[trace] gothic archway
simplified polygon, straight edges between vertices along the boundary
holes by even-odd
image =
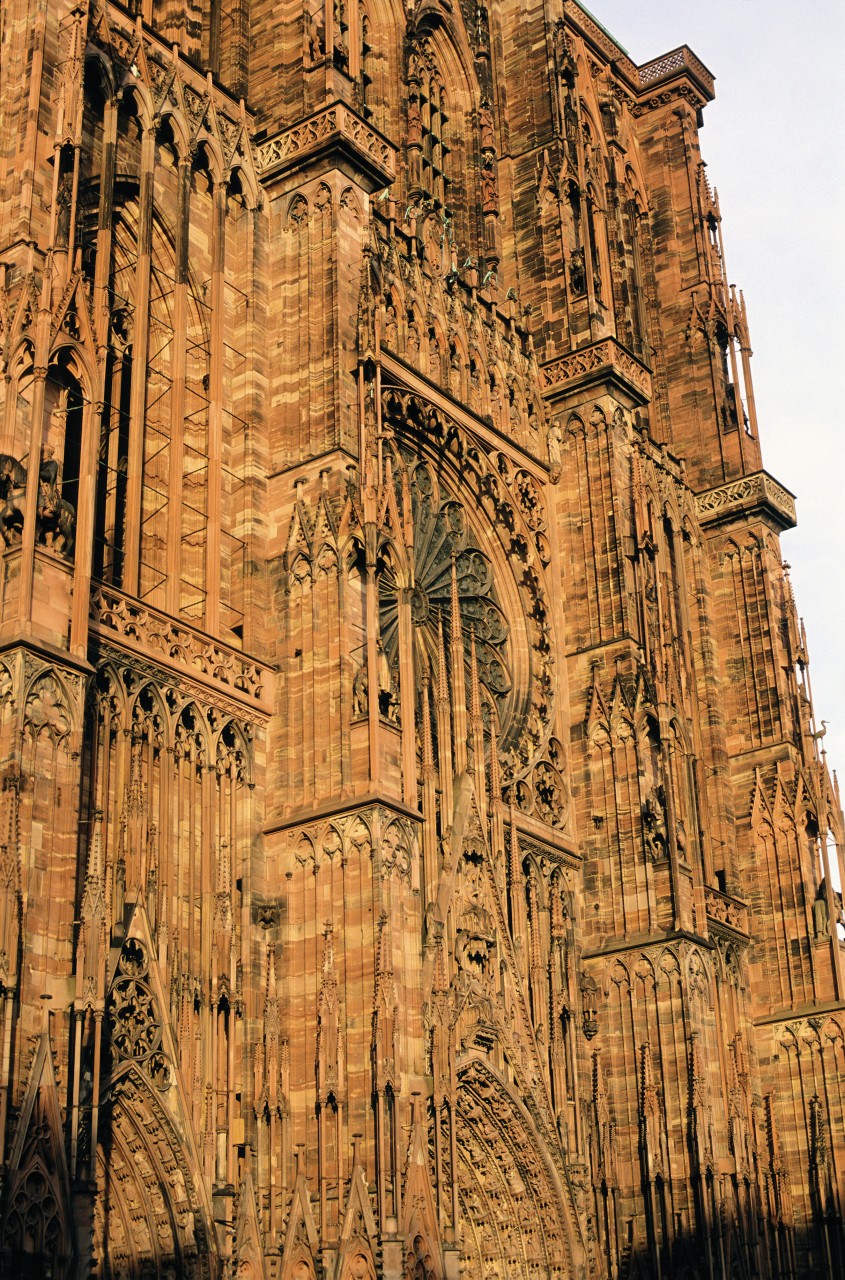
[[[151,1087],[136,1067],[131,1068],[110,1086],[101,1117],[101,1134],[97,1152],[93,1255],[103,1280],[134,1280],[154,1276],[199,1280],[213,1275],[209,1240],[194,1180],[185,1158],[184,1149]]]
[[[459,1202],[462,1221],[462,1265],[468,1274],[491,1280],[514,1280],[542,1274],[554,1280],[567,1280],[579,1273],[584,1253],[572,1199],[566,1187],[562,1164],[553,1154],[554,1134],[546,1141],[541,1131],[544,1122],[533,1116],[500,1075],[478,1056],[473,1056],[460,1068],[457,1107],[457,1166]]]

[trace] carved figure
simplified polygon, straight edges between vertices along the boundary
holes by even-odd
[[[429,376],[434,381],[439,381],[442,373],[442,365],[440,349],[436,338],[432,337],[429,342]]]
[[[388,659],[383,647],[380,637],[377,642],[377,665],[379,710],[382,715],[390,718],[395,711],[394,682]]]
[[[461,361],[459,352],[456,345],[452,342],[450,349],[449,387],[453,395],[459,396],[461,387]]]
[[[353,716],[357,718],[366,715],[368,711],[368,677],[366,660],[359,667],[355,674],[352,693],[353,707]]]
[[[569,278],[571,291],[574,296],[581,296],[586,293],[587,283],[584,256],[582,248],[576,248],[570,256],[569,271]]]
[[[476,412],[480,412],[481,404],[481,381],[479,369],[475,361],[472,361],[470,371],[470,396],[472,407]]]
[[[60,179],[56,199],[57,214],[56,225],[56,245],[60,248],[66,248],[69,240],[71,216],[73,181],[71,172],[64,172]]]
[[[548,432],[548,448],[550,475],[550,479],[553,484],[557,484],[560,480],[562,468],[562,454],[561,450],[562,440],[562,433],[559,425],[555,420],[550,426]]]
[[[309,58],[312,65],[317,63],[325,57],[325,31],[323,23],[319,21],[316,13],[308,11],[306,15],[307,33],[307,46]]]
[[[493,117],[489,101],[485,97],[482,101],[479,118],[480,127],[481,147],[482,152],[495,151],[495,141]]]
[[[498,207],[498,190],[497,173],[491,157],[482,168],[481,173],[482,206],[484,212],[495,212]]]
[[[391,304],[387,304],[385,312],[384,345],[394,352],[398,349],[398,325],[395,307]]]
[[[75,512],[73,506],[60,496],[40,513],[39,532],[39,541],[56,549],[66,558],[71,558],[75,542]]]
[[[679,858],[683,861],[686,859],[687,840],[684,821],[680,819],[676,822],[676,845]]]
[[[420,145],[422,138],[422,122],[420,104],[417,95],[412,95],[409,99],[408,103],[407,124],[407,141],[409,145]]]
[[[815,938],[819,938],[829,935],[829,913],[826,888],[826,878],[822,878],[813,903],[813,921]],[[843,909],[843,894],[835,889],[834,894],[835,924],[845,927],[845,909]]]
[[[39,486],[36,504],[37,513],[36,532],[37,541],[58,551],[67,558],[71,556],[75,541],[75,509],[62,495],[58,478],[59,470],[52,446],[46,444],[42,449],[39,473]],[[27,471],[12,455],[0,455],[0,497],[5,502],[0,512],[0,532],[7,547],[20,541],[24,522],[27,479]]]
[[[817,940],[824,937],[829,933],[829,912],[827,900],[825,879],[822,879],[813,903],[813,915],[814,933]]]
[[[667,832],[665,812],[660,789],[653,788],[648,794],[643,805],[642,815],[647,847],[651,857],[655,860],[665,857]]]
[[[581,982],[582,1010],[582,1024],[585,1037],[590,1041],[598,1032],[598,1004],[600,989],[596,980],[590,974],[585,974]]]

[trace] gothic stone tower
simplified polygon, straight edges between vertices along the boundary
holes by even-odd
[[[720,209],[699,153],[698,127],[713,77],[686,46],[638,68],[575,0],[407,0],[4,0],[0,31],[0,1271],[22,1277],[262,1277],[266,1280],[567,1280],[842,1276],[845,1072],[841,809],[818,751],[806,647],[778,542],[795,520],[793,497],[762,468],[744,301],[727,285]]]

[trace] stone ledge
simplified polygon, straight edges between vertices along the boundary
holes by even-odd
[[[688,46],[684,45],[637,68],[637,78],[643,91],[647,91],[679,75],[688,75],[710,100],[714,97],[714,77]]]
[[[396,172],[394,147],[379,133],[367,124],[352,110],[340,102],[335,102],[317,113],[258,145],[255,150],[257,167],[262,179],[281,174],[305,161],[327,160],[332,151],[348,152],[356,170],[363,170],[374,191],[393,181]]]
[[[695,499],[699,522],[703,528],[754,514],[761,514],[769,517],[780,531],[795,527],[797,521],[794,495],[777,482],[766,472],[762,470],[696,494]]]
[[[218,689],[268,715],[272,710],[273,690],[272,669],[237,650],[131,597],[104,585],[98,585],[93,589],[89,614],[92,632],[106,639],[115,639],[132,652]]]
[[[704,95],[706,102],[715,97],[715,77],[686,44],[638,66],[624,49],[579,0],[564,0],[564,13],[571,23],[578,28],[591,44],[605,56],[636,93],[648,94],[654,88],[676,78],[685,77]]]
[[[608,337],[598,342],[545,362],[540,368],[544,397],[557,398],[575,391],[586,390],[602,382],[612,381],[624,388],[638,406],[650,400],[652,392],[651,374],[647,368],[612,338]]]

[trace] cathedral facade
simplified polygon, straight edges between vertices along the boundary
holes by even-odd
[[[728,282],[720,208],[698,146],[714,78],[687,46],[638,67],[577,0],[2,0],[0,37],[0,1273],[24,1278],[236,1277],[269,1280],[735,1280],[843,1275],[845,977],[842,814],[819,744],[804,637],[779,542],[795,521],[794,496],[762,465],[745,301]]]

